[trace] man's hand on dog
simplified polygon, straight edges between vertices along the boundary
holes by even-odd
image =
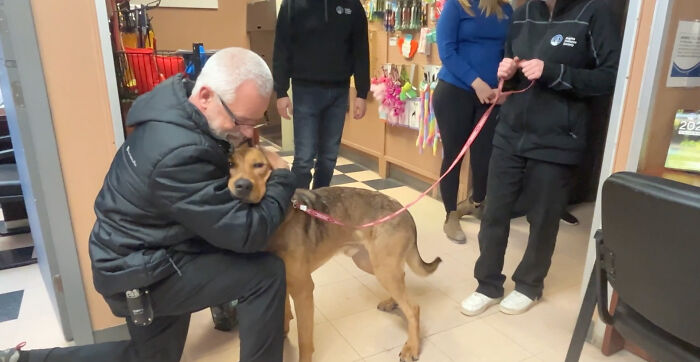
[[[289,164],[283,159],[275,152],[270,151],[266,150],[263,150],[264,153],[270,164],[273,169],[289,169]]]

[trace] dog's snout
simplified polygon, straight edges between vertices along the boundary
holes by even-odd
[[[246,195],[250,193],[253,187],[253,183],[250,180],[242,178],[235,181],[234,185],[236,192],[243,194],[247,194]]]

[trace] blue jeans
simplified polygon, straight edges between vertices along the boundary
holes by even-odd
[[[296,177],[298,188],[308,189],[312,178],[310,169],[315,168],[312,189],[329,186],[336,163],[346,115],[348,107],[349,88],[328,88],[317,86],[305,86],[293,85],[293,116],[295,153],[292,167],[292,171]]]

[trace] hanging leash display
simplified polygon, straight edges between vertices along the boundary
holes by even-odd
[[[494,101],[483,115],[473,130],[460,152],[445,173],[441,175],[439,179],[414,200],[395,212],[376,220],[360,225],[348,225],[336,219],[331,216],[310,208],[306,205],[301,204],[296,200],[294,200],[292,206],[297,209],[313,217],[323,221],[341,226],[350,227],[361,229],[375,226],[390,220],[396,217],[418,202],[440,183],[456,166],[463,157],[481,131],[486,122],[496,105]],[[528,90],[534,85],[534,80],[525,88],[521,90],[502,92],[503,85],[504,81],[500,79],[495,99],[498,100],[501,96],[505,96],[513,94],[522,93]]]

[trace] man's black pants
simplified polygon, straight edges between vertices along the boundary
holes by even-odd
[[[526,251],[512,278],[516,284],[516,290],[533,299],[541,298],[544,279],[549,269],[559,228],[559,220],[567,205],[573,170],[573,166],[551,163],[517,156],[495,146],[491,157],[486,200],[486,207],[482,218],[479,236],[480,256],[475,265],[475,278],[480,282],[476,291],[492,298],[502,297],[504,293],[503,284],[506,278],[502,273],[504,258],[509,236],[511,215],[516,202],[523,193],[526,197],[528,206],[527,219],[530,224],[530,232]]]
[[[286,285],[283,260],[269,253],[244,255],[226,252],[212,254],[203,254],[180,268],[182,276],[175,274],[149,288],[151,296],[155,319],[148,327],[138,327],[126,318],[131,340],[83,346],[30,351],[22,355],[19,361],[72,361],[154,361],[163,362],[180,360],[187,336],[191,313],[235,300],[240,301],[237,306],[241,344],[240,360],[244,362],[269,362],[282,361],[284,332],[283,327]]]

